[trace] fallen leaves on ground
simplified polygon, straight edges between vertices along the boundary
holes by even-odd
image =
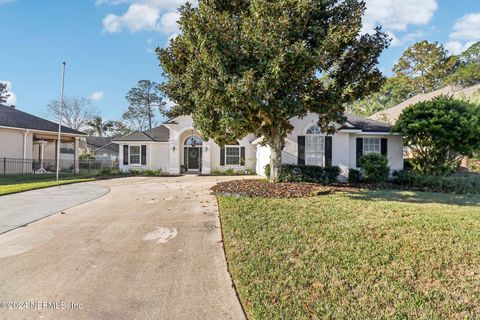
[[[313,183],[271,183],[265,180],[253,179],[246,180],[238,180],[221,182],[211,188],[217,194],[246,196],[251,197],[264,197],[287,198],[306,197],[311,196],[326,195],[336,191],[341,191],[342,188],[322,185]]]

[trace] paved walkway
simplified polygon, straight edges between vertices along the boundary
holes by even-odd
[[[109,191],[108,187],[95,183],[82,183],[42,189],[4,196],[0,197],[0,234],[28,224],[64,210],[103,196]]]
[[[58,214],[0,235],[0,296],[2,301],[17,302],[26,302],[27,310],[6,310],[0,305],[0,319],[222,319],[245,319],[231,283],[223,252],[216,199],[210,193],[209,188],[218,180],[213,177],[186,176],[178,178],[128,178],[98,182],[110,188],[110,193],[100,198],[65,211],[63,215]],[[42,309],[38,311],[38,301],[43,302]]]

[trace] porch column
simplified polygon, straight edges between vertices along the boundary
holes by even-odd
[[[29,131],[30,130],[26,130],[24,131],[23,142],[23,162],[22,171],[24,175],[26,173],[27,163],[26,164],[27,156],[27,139]]]
[[[39,142],[40,160],[40,170],[44,169],[44,165],[43,160],[44,162],[44,152],[46,141],[41,141]]]
[[[202,151],[202,174],[210,174],[211,172],[211,156],[212,152],[211,148],[211,144],[210,139],[209,141],[205,141],[203,142]]]
[[[169,140],[169,166],[168,173],[173,174],[180,174],[180,148],[178,140]]]
[[[74,144],[74,173],[77,174],[80,172],[79,165],[79,137],[75,137]]]

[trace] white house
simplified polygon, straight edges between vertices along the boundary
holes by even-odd
[[[26,113],[14,108],[6,106],[0,104],[0,174],[8,174],[31,173],[39,171],[52,171],[56,169],[56,163],[58,138],[57,134],[58,130],[58,124],[42,118]],[[76,130],[62,126],[60,164],[60,169],[74,169],[77,173],[79,169],[79,141],[87,135]]]
[[[263,176],[265,164],[269,163],[270,149],[266,146],[262,146],[262,138],[249,135],[233,144],[221,147],[211,140],[203,141],[199,132],[195,130],[192,118],[188,115],[174,119],[156,128],[142,132],[138,131],[115,139],[114,143],[120,144],[119,162],[120,170],[125,171],[132,169],[158,169],[171,174],[178,174],[184,171],[197,173],[208,174],[215,170],[225,170],[229,169],[240,170],[251,169]],[[347,115],[347,123],[337,126],[337,132],[332,135],[324,135],[317,125],[318,115],[310,114],[303,118],[292,118],[291,122],[294,127],[293,132],[288,135],[282,155],[283,163],[288,164],[301,164],[323,166],[338,166],[342,169],[341,178],[347,178],[349,168],[357,168],[357,160],[360,155],[370,153],[381,153],[387,156],[392,170],[403,170],[403,142],[401,136],[390,132],[392,126],[380,122],[352,115]]]

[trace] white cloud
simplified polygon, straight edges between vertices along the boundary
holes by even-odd
[[[176,104],[175,102],[169,99],[166,100],[166,104],[165,106],[166,110],[169,110],[175,106]]]
[[[423,25],[428,23],[432,18],[434,13],[438,7],[437,0],[366,0],[366,11],[364,19],[364,30],[367,32],[372,31],[375,26],[379,25],[383,26],[386,31],[406,31],[409,25]]]
[[[161,17],[159,27],[162,32],[166,34],[178,34],[180,31],[179,26],[177,23],[181,15],[177,12],[168,12]]]
[[[450,41],[446,44],[446,48],[453,54],[458,54],[468,49],[471,45],[477,41],[480,41],[480,13],[471,13],[466,15],[465,15],[457,20],[453,28],[453,30],[449,35],[449,39]]]
[[[96,0],[95,5],[95,6],[99,6],[104,4],[115,5],[131,2],[128,0]]]
[[[137,32],[142,30],[155,31],[171,36],[179,33],[179,28],[177,21],[179,17],[178,8],[187,2],[187,0],[97,0],[95,5],[129,3],[127,11],[122,15],[108,14],[103,20],[103,27],[105,32],[112,33],[120,32],[127,29],[131,32]],[[197,4],[197,0],[194,0],[190,3]]]
[[[7,99],[5,103],[7,105],[16,105],[17,101],[17,98],[14,92],[10,91],[12,90],[12,85],[11,81],[8,81],[0,80],[0,83],[3,83],[7,85],[7,92],[10,96]]]
[[[423,32],[419,30],[419,31],[408,33],[400,37],[397,37],[394,33],[390,32],[386,32],[391,38],[392,39],[391,46],[393,47],[397,47],[405,45],[407,45],[412,42],[421,38],[425,35],[424,34]]]
[[[16,1],[17,0],[0,0],[0,5],[6,4],[9,3]]]
[[[423,36],[419,31],[407,34],[399,37],[398,33],[406,32],[411,25],[424,25],[429,23],[438,7],[437,0],[366,0],[366,10],[363,22],[362,33],[371,33],[376,26],[382,26],[384,31],[393,39],[391,43],[392,47],[405,45]]]
[[[111,14],[105,17],[103,21],[104,29],[106,32],[113,33],[122,31],[123,29],[127,29],[132,32],[136,32],[142,30],[153,30],[157,29],[157,22],[160,16],[159,10],[151,7],[147,5],[131,4],[124,15],[120,16],[115,15]]]
[[[104,96],[104,92],[102,91],[97,91],[99,92],[94,92],[91,96],[91,100],[98,101],[102,100]]]

